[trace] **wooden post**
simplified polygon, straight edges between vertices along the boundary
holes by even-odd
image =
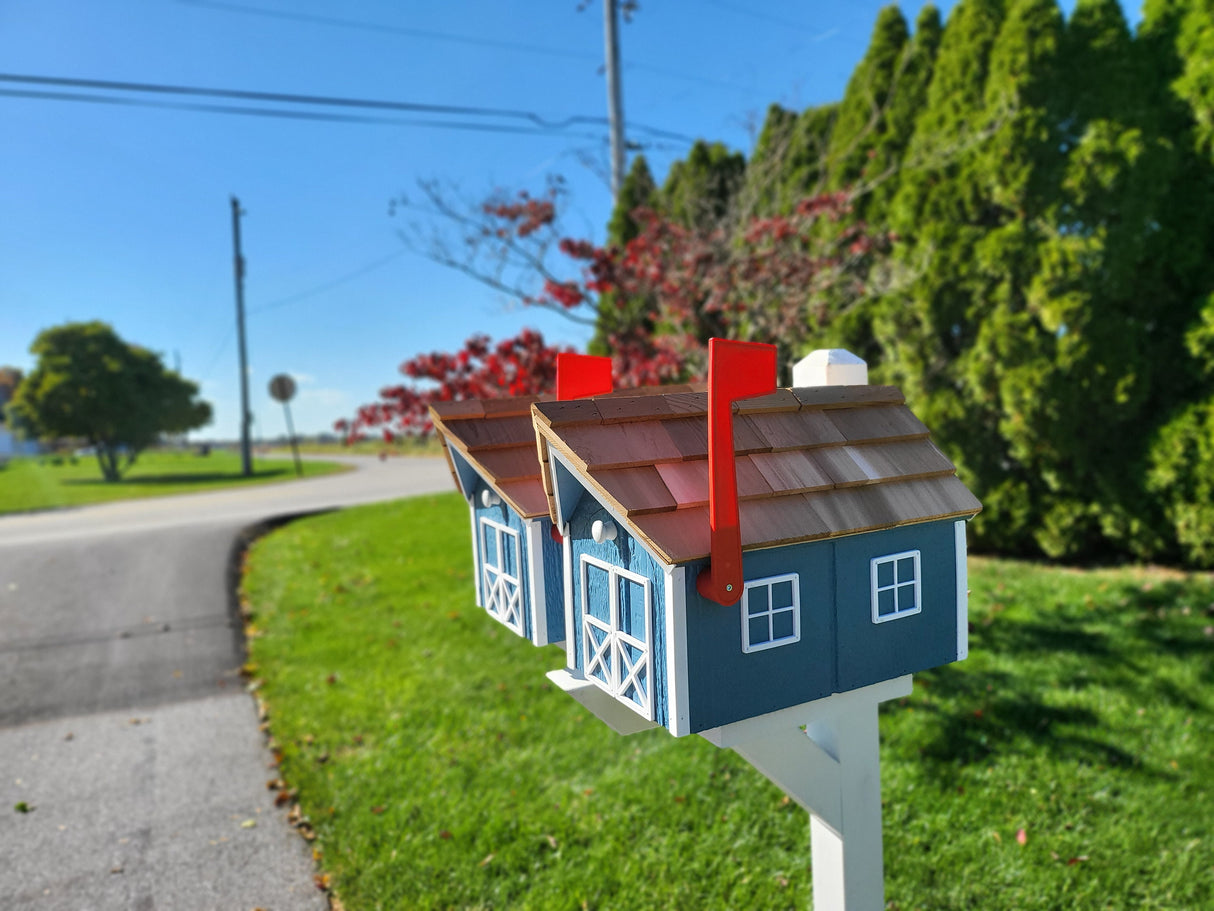
[[[909,695],[913,685],[909,675],[703,732],[702,736],[718,746],[733,749],[810,813],[814,911],[881,911],[884,907],[879,739],[877,708],[881,702]]]

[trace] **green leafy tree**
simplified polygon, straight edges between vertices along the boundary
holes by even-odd
[[[211,420],[211,405],[197,398],[198,385],[166,369],[157,354],[123,341],[107,323],[94,321],[85,323],[70,323],[44,330],[35,339],[29,351],[37,357],[37,364],[18,389],[10,406],[20,419],[42,436],[84,437],[95,450],[104,479],[113,483],[140,453],[165,433],[181,433],[204,425]]]

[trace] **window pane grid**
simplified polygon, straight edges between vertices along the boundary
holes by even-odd
[[[745,581],[741,604],[742,638],[742,649],[745,654],[799,641],[799,581],[797,573]]]
[[[916,550],[874,558],[871,562],[871,607],[873,624],[917,614],[921,611],[921,595],[920,552]]]

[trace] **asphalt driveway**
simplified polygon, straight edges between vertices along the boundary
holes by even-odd
[[[357,459],[358,471],[285,484],[0,518],[0,895],[5,909],[273,909],[324,909],[328,904],[312,882],[312,862],[307,845],[290,829],[265,782],[275,777],[258,725],[255,706],[239,675],[243,647],[232,600],[231,560],[238,540],[249,528],[283,516],[448,489],[451,479],[441,459]]]

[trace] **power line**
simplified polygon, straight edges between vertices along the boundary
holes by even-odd
[[[235,331],[234,326],[229,326],[219,345],[217,346],[211,359],[207,367],[203,372],[199,381],[200,385],[208,381],[212,374],[233,335]]]
[[[601,67],[600,59],[592,54],[551,47],[387,24],[261,8],[213,0],[177,0],[182,4],[225,12],[379,33],[421,38],[480,47],[488,47],[567,59],[592,62]],[[623,63],[623,70],[637,69],[668,78],[754,94],[755,88],[728,81],[693,75],[652,64],[630,60]],[[748,13],[746,9],[724,6],[737,12]],[[799,28],[808,30],[808,26],[794,25]]]
[[[570,126],[608,126],[608,119],[600,116],[573,115],[560,119],[550,119],[531,111],[477,106],[431,104],[427,103],[230,89],[221,89],[190,86],[20,74],[0,73],[0,82],[44,87],[226,99],[317,107],[329,107],[524,120],[531,124],[533,128],[503,127],[493,132],[564,133]],[[58,100],[85,101],[96,100],[106,103],[167,107],[177,106],[107,96],[49,92],[20,94],[17,90],[0,90],[0,94],[18,97],[44,97]],[[449,121],[403,121],[398,119],[345,117],[331,114],[299,114],[299,118],[356,122],[402,123],[429,126]],[[178,108],[224,113],[273,112],[267,116],[292,116],[287,112],[269,108],[244,108],[197,105]],[[693,142],[692,138],[676,132],[636,123],[635,128],[652,136],[684,142]]]
[[[345,28],[379,33],[392,34],[477,46],[519,51],[561,58],[598,62],[598,58],[594,55],[560,48],[478,37],[423,29],[278,10],[273,10],[211,0],[178,0],[183,4],[225,12]]]
[[[11,97],[188,111],[311,121],[392,125],[529,135],[544,135],[601,140],[602,136],[596,134],[578,133],[496,124],[380,117],[365,115],[345,115],[329,113],[220,105],[160,102],[141,99],[74,93],[29,91],[0,89],[0,97]]]
[[[358,269],[303,291],[283,297],[254,308],[249,311],[250,315],[256,315],[330,290],[378,269],[398,259],[411,251],[407,248],[403,248],[393,253],[376,260]]]

